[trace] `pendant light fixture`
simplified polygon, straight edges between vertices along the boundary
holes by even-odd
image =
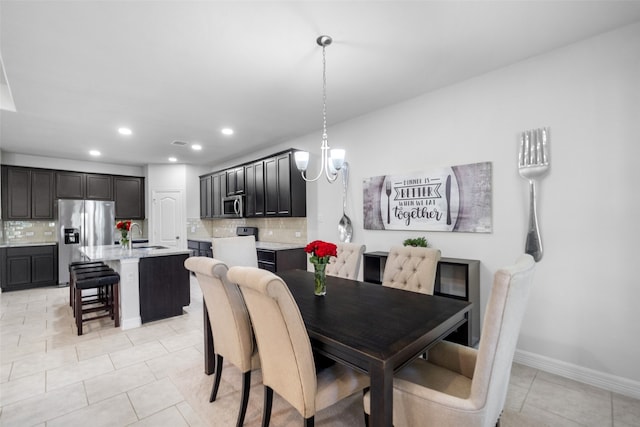
[[[321,151],[321,167],[317,176],[312,179],[307,178],[306,173],[309,161],[309,152],[305,151],[297,151],[294,156],[297,168],[301,171],[302,176],[304,180],[309,182],[318,180],[324,172],[327,179],[330,183],[334,182],[338,176],[338,171],[343,167],[345,156],[345,150],[341,149],[330,149],[328,143],[326,119],[326,57],[325,48],[332,43],[332,37],[325,35],[321,35],[316,41],[318,45],[322,47],[323,67],[323,129]]]

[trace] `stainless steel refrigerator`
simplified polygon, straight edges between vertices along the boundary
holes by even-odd
[[[59,259],[58,278],[59,284],[65,284],[69,282],[68,266],[70,262],[83,259],[77,248],[84,246],[113,245],[115,241],[115,201],[75,200],[58,199],[57,203],[58,211],[58,230],[57,235],[58,239]]]

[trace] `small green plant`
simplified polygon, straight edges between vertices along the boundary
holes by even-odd
[[[417,238],[410,238],[406,239],[403,243],[404,246],[425,247],[428,247],[428,243],[425,237],[419,237]]]

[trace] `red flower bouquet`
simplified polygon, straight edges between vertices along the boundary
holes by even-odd
[[[120,221],[116,224],[116,228],[121,231],[130,231],[131,221],[129,220],[126,221]]]
[[[328,263],[331,256],[336,257],[337,255],[337,247],[335,244],[318,240],[316,240],[308,244],[305,248],[305,252],[306,252],[312,255],[310,258],[311,263],[316,264],[324,264]]]

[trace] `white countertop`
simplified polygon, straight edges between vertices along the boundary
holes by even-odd
[[[136,245],[131,249],[122,248],[121,245],[108,245],[88,247],[80,247],[79,250],[88,258],[92,261],[109,261],[126,259],[139,258],[185,254],[190,254],[189,250],[185,249],[165,248],[161,249],[151,248],[144,248],[140,246],[155,246],[143,244],[141,245]]]
[[[2,242],[1,244],[0,242],[0,247],[18,247],[39,246],[50,246],[57,245],[57,242],[39,242],[35,243],[15,242]]]

